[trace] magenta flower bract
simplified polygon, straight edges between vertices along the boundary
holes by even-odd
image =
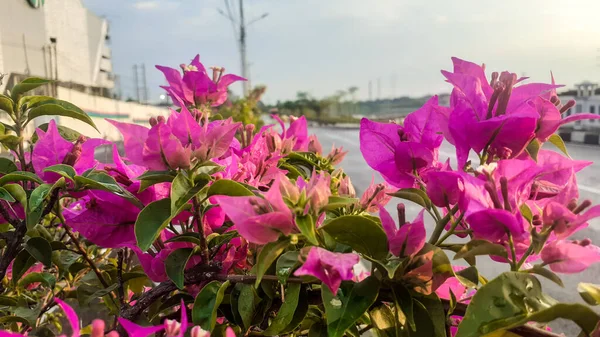
[[[577,273],[586,269],[592,264],[600,262],[600,247],[590,244],[590,239],[585,239],[581,241],[573,241],[559,240],[551,242],[544,247],[541,252],[541,257],[544,263],[549,265],[552,271],[563,273]]]
[[[218,196],[215,198],[225,214],[231,220],[242,237],[252,243],[263,244],[277,240],[281,234],[287,235],[296,229],[292,212],[282,199],[278,180],[276,180],[266,194],[264,199],[258,196],[242,197]]]
[[[311,247],[306,260],[302,266],[295,271],[294,275],[299,276],[307,275],[316,277],[324,283],[331,291],[335,296],[340,286],[342,281],[348,280],[352,280],[354,276],[353,267],[358,263],[360,259],[358,255],[353,253],[335,253],[319,247]]]
[[[474,237],[494,242],[498,241],[505,240],[508,232],[515,238],[515,240],[521,239],[528,234],[525,226],[526,222],[519,213],[515,214],[502,209],[488,209],[473,213],[467,217],[467,221],[473,231]]]
[[[377,212],[381,207],[385,207],[392,197],[388,193],[395,192],[387,183],[383,183],[375,184],[373,177],[371,182],[361,197],[359,203],[362,209],[372,213]]]
[[[362,118],[360,128],[360,150],[368,165],[375,170],[379,172],[388,183],[399,188],[413,187],[416,181],[416,177],[427,168],[431,168],[438,160],[438,149],[443,139],[434,117],[438,101],[435,95],[422,107],[407,116],[403,126],[391,123],[378,123]]]
[[[288,128],[286,130],[285,124],[278,115],[272,115],[272,117],[278,121],[281,127],[282,132],[280,136],[282,140],[290,139],[294,140],[294,144],[292,149],[295,151],[308,151],[308,147],[310,140],[308,135],[307,122],[305,116],[302,116],[298,118],[290,117],[291,122]]]
[[[426,232],[423,218],[424,210],[422,210],[413,221],[399,224],[399,229],[390,215],[384,207],[380,207],[379,211],[383,228],[388,238],[389,249],[392,254],[399,257],[412,256],[419,252],[424,246],[426,238]]]
[[[228,86],[237,81],[245,81],[245,79],[236,75],[228,74],[222,75],[224,69],[220,68],[213,69],[212,77],[208,75],[207,71],[199,60],[198,54],[189,65],[182,65],[183,71],[183,77],[179,70],[163,66],[156,66],[164,75],[170,86],[161,86],[171,97],[174,103],[180,107],[191,106],[198,106],[202,104],[209,104],[214,107],[223,104],[227,99],[227,90]]]
[[[457,204],[463,195],[465,189],[462,177],[457,172],[449,171],[430,171],[424,177],[427,182],[426,191],[433,204],[439,207],[444,207]]]

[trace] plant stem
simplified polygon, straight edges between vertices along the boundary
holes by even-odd
[[[533,251],[533,247],[531,246],[530,246],[522,257],[518,262],[515,268],[518,271],[521,267],[526,261],[526,260],[530,255]]]
[[[457,212],[459,206],[455,206],[450,213],[446,214],[447,215],[437,221],[436,226],[428,242],[431,244],[435,244],[440,238],[441,234],[443,231],[446,225],[450,220],[453,215]],[[436,208],[434,207],[435,212],[438,213]]]
[[[124,300],[124,288],[123,273],[124,249],[122,249],[118,251],[117,262],[117,272],[118,292],[120,308],[119,310],[122,310],[123,306],[125,305]]]
[[[97,277],[102,285],[106,288],[110,287],[104,278],[93,260],[89,256],[83,247],[80,242],[67,225],[61,220],[61,223],[67,234],[71,239],[75,245],[77,249],[81,254]]]
[[[512,259],[511,264],[511,269],[512,271],[516,271],[518,270],[517,267],[516,254],[514,242],[512,235],[510,232],[507,232],[509,244],[511,252]]]
[[[200,204],[195,196],[193,199],[194,217],[197,225],[197,229],[200,235],[200,247],[203,260],[204,264],[208,264],[210,260],[210,256],[208,248],[205,234],[200,211]]]
[[[443,242],[453,234],[454,234],[455,230],[462,220],[463,218],[463,214],[461,214],[458,219],[455,220],[452,225],[449,231],[448,231],[434,244],[437,246],[441,245]]]

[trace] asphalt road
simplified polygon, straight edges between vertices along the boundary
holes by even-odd
[[[341,146],[349,152],[340,166],[348,173],[355,187],[359,196],[371,182],[372,177],[378,182],[382,181],[381,177],[366,164],[360,152],[359,145],[359,134],[358,130],[327,128],[310,128],[308,133],[317,135],[326,154],[333,144],[337,147]],[[573,159],[582,160],[597,161],[579,173],[577,177],[580,191],[580,200],[589,199],[595,204],[600,204],[600,146],[572,144],[567,144],[569,153]],[[549,281],[542,280],[544,291],[554,298],[563,302],[583,302],[578,294],[576,289],[579,282],[600,283],[600,263],[592,266],[582,273],[571,275],[560,275],[565,285],[565,289]],[[487,259],[478,258],[478,269],[482,275],[491,278],[500,273],[509,270],[508,265],[500,264]],[[590,238],[595,245],[600,245],[600,219],[596,219],[589,222],[589,227],[574,235],[574,239]],[[551,325],[555,332],[562,332],[569,336],[576,336],[579,330],[576,326],[566,322],[559,322]],[[452,145],[444,143],[440,151],[440,159],[454,158],[454,149]],[[420,209],[415,205],[405,201],[407,208],[407,219],[412,219]],[[387,208],[390,212],[395,211],[395,205],[399,202],[404,202],[399,199],[392,199]],[[429,235],[434,226],[432,218],[426,218],[426,227]],[[552,149],[552,145],[548,145],[548,149]]]

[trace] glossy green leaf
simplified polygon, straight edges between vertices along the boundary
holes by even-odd
[[[192,248],[181,248],[170,253],[165,262],[165,269],[167,275],[179,289],[183,289],[185,280],[184,275],[185,268],[194,251]]]
[[[314,245],[319,245],[316,235],[316,231],[315,224],[311,215],[309,214],[307,215],[300,215],[296,216],[295,221],[296,225],[300,231],[309,242]]]
[[[44,202],[46,198],[51,192],[53,185],[47,184],[43,184],[39,186],[32,192],[28,202],[26,221],[28,229],[32,228],[39,222],[44,206]],[[64,183],[64,177],[63,180]]]
[[[296,309],[298,305],[301,288],[301,284],[297,283],[293,283],[288,285],[285,289],[285,300],[278,312],[276,317],[272,321],[268,328],[263,332],[267,336],[273,336],[277,335],[291,323],[293,319]]]
[[[414,302],[412,296],[406,287],[400,284],[397,284],[392,287],[392,292],[395,306],[398,317],[397,321],[404,326],[407,326],[407,330],[416,331],[416,325],[414,317]]]
[[[566,155],[570,157],[570,156],[568,153],[567,148],[562,138],[558,134],[554,134],[550,136],[549,141],[551,143],[555,146],[562,152]]]
[[[218,309],[223,300],[225,291],[230,285],[229,281],[222,283],[215,281],[211,281],[203,287],[196,297],[194,302],[194,306],[192,312],[192,319],[193,323],[201,326],[204,330],[213,331],[216,321]]]
[[[165,241],[165,243],[176,242],[186,242],[193,243],[197,245],[200,245],[201,241],[201,236],[199,233],[191,232],[186,232],[188,233],[183,233],[175,236]]]
[[[424,308],[426,313],[428,316],[434,329],[434,334],[429,336],[442,337],[446,337],[446,314],[443,306],[441,301],[437,295],[434,293],[426,296],[419,297],[418,301],[423,307],[419,306],[418,305],[419,309]],[[420,324],[416,321],[417,328],[417,332],[421,332],[419,330]],[[421,316],[416,310],[416,317]],[[423,334],[419,335],[422,336]]]
[[[455,273],[456,274],[456,278],[464,285],[470,288],[474,288],[477,286],[479,278],[479,274],[477,268],[474,266],[470,266],[466,268]]]
[[[338,292],[337,296],[331,293],[328,287],[324,286],[321,291],[323,304],[324,304],[327,318],[328,332],[328,337],[339,337],[343,336],[347,329],[351,327],[374,303],[379,293],[380,283],[375,277],[369,277],[359,283],[353,284],[347,289]]]
[[[63,164],[58,164],[56,165],[50,166],[44,169],[44,172],[53,172],[58,174],[65,178],[71,180],[69,181],[74,181],[74,178],[77,174],[74,168],[71,166]]]
[[[405,188],[393,193],[389,193],[389,195],[403,199],[411,201],[427,209],[431,209],[432,205],[431,201],[425,192],[419,189],[413,188]]]
[[[13,297],[10,296],[0,295],[0,306],[16,306],[18,305],[18,301]]]
[[[170,206],[172,201],[168,198],[155,201],[147,205],[139,214],[135,224],[135,233],[138,247],[143,251],[147,251],[158,237],[161,231],[167,226],[168,222],[171,218]]]
[[[294,270],[294,269],[300,265],[299,256],[299,251],[288,251],[283,254],[277,259],[276,266],[276,274],[280,282],[285,285],[287,280]]]
[[[74,180],[76,183],[78,189],[94,189],[107,191],[119,196],[129,201],[133,204],[141,209],[145,206],[132,194],[120,186],[113,177],[109,175],[105,172],[92,170],[86,174],[82,174],[81,176],[75,176]]]
[[[29,107],[28,118],[27,123],[38,117],[45,116],[60,116],[69,117],[83,122],[91,126],[95,129],[99,130],[91,118],[83,110],[71,103],[61,100],[56,99],[54,100],[49,100],[41,102]]]
[[[0,174],[7,174],[18,170],[18,169],[15,163],[11,159],[5,158],[1,158],[0,156]]]
[[[2,110],[8,113],[8,114],[12,114],[14,111],[14,103],[10,97],[4,95],[0,95],[0,110]]]
[[[27,195],[25,191],[21,185],[17,184],[7,184],[3,186],[3,188],[10,193],[13,198],[17,201],[25,208],[27,207]]]
[[[138,192],[140,193],[149,187],[159,183],[168,182],[172,182],[175,177],[174,173],[170,171],[148,171],[143,174],[137,177],[136,180],[140,180],[140,187]]]
[[[268,243],[263,247],[259,253],[255,264],[253,269],[255,273],[256,277],[255,287],[258,287],[265,273],[269,268],[274,261],[280,256],[285,249],[289,246],[290,242],[288,238],[284,238],[277,241]]]
[[[382,260],[389,255],[387,236],[380,225],[364,217],[355,215],[348,215],[336,218],[319,228],[321,230],[332,236],[335,241],[349,246],[356,251],[369,256],[375,259]]]
[[[531,210],[527,204],[523,203],[520,207],[520,211],[522,216],[531,224],[532,223],[533,215],[532,211]]]
[[[30,181],[35,182],[39,184],[42,184],[43,182],[38,176],[33,173],[25,171],[15,171],[0,177],[0,186],[4,185],[11,182]]]
[[[75,142],[81,135],[80,133],[74,130],[67,127],[61,125],[57,125],[58,131],[61,137],[71,142]],[[40,124],[37,128],[41,129],[42,131],[47,132],[48,128],[48,123]],[[33,133],[31,140],[34,143],[36,143],[38,139],[37,133]]]
[[[396,325],[396,321],[394,313],[391,310],[386,304],[382,304],[372,309],[369,313],[370,319],[372,324],[376,329],[381,330],[395,329]]]
[[[210,177],[207,176],[197,182],[192,182],[182,170],[174,179],[171,185],[171,214],[174,216],[180,213],[183,209],[196,194],[210,181]]]
[[[250,327],[255,316],[256,312],[261,300],[253,286],[245,284],[241,287],[239,297],[237,301],[237,310],[241,319],[241,322],[246,330]]]
[[[544,277],[552,281],[558,285],[564,288],[564,285],[560,277],[553,272],[548,269],[547,269],[540,265],[534,265],[531,269],[525,270],[526,272],[539,275]]]
[[[13,263],[12,274],[12,280],[13,284],[17,284],[17,281],[20,280],[23,275],[29,268],[35,264],[36,260],[37,259],[33,258],[27,250],[23,250],[18,253]]]
[[[238,232],[236,231],[229,231],[222,234],[218,234],[214,236],[210,237],[210,234],[208,238],[207,236],[207,240],[208,248],[210,249],[226,244],[234,238],[238,236]]]
[[[580,295],[588,304],[596,306],[600,304],[600,286],[595,284],[589,283],[579,283],[577,289]]]
[[[314,323],[310,328],[308,333],[308,337],[327,337],[327,326],[324,324],[320,322],[316,323]]]
[[[454,260],[472,257],[480,255],[494,255],[506,258],[507,256],[506,248],[502,245],[494,244],[488,241],[482,240],[472,240],[464,245],[457,253],[454,258]]]
[[[0,317],[0,324],[5,323],[20,323],[28,325],[31,323],[26,319],[25,318],[13,315],[9,315],[11,316],[6,316]]]
[[[324,207],[324,210],[328,211],[337,209],[356,204],[359,200],[360,199],[354,198],[343,197],[335,196],[330,196],[328,200],[328,204]]]
[[[541,285],[537,278],[529,274],[520,272],[505,272],[478,289],[470,303],[458,330],[456,337],[480,336],[492,332],[501,328],[506,329],[516,323],[532,321],[531,316],[536,312],[552,307],[557,302],[542,293]],[[484,329],[485,325],[495,324]]]
[[[11,91],[11,97],[13,102],[17,102],[22,94],[37,88],[41,86],[53,82],[50,80],[39,78],[31,77],[24,80],[13,87]]]
[[[253,193],[243,185],[237,182],[230,180],[222,179],[216,181],[212,183],[207,192],[207,198],[215,195],[236,196],[254,196],[254,193]]]
[[[50,268],[52,265],[52,259],[51,261],[52,253],[52,248],[49,242],[45,239],[41,237],[35,237],[28,240],[25,245],[25,248],[33,258],[43,263],[46,267]]]
[[[309,309],[309,305],[305,290],[301,288],[298,304],[295,311],[292,319],[290,323],[281,331],[279,335],[281,336],[285,334],[288,334],[298,328],[303,321],[304,321]]]
[[[533,160],[537,161],[537,157],[540,149],[541,148],[541,144],[537,139],[533,139],[528,145],[526,149],[526,150],[529,154]]]
[[[18,283],[19,287],[25,288],[29,285],[37,282],[45,284],[48,288],[54,288],[56,282],[56,278],[52,274],[48,273],[33,272],[24,276]]]
[[[10,203],[15,202],[15,200],[13,196],[5,189],[1,187],[0,188],[0,199],[7,201]]]

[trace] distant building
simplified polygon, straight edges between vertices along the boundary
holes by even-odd
[[[593,83],[588,81],[583,82],[575,85],[575,89],[564,92],[558,95],[563,104],[572,99],[576,100],[576,105],[563,114],[566,116],[579,113],[585,113],[600,114],[600,89],[597,83]],[[590,128],[600,128],[600,120],[582,120],[568,125],[577,129]]]
[[[6,74],[0,85],[0,93],[5,93],[20,81],[28,77],[37,77],[55,80],[54,84],[41,87],[35,90],[34,94],[52,96],[69,101],[86,111],[94,120],[100,132],[83,123],[69,118],[57,117],[63,125],[80,130],[85,135],[116,140],[121,137],[115,128],[104,120],[104,118],[116,119],[124,122],[147,123],[150,116],[166,115],[168,108],[118,100],[114,91],[117,78],[113,73],[111,56],[109,26],[107,20],[96,15],[84,7],[82,0],[0,0],[0,73]],[[49,121],[39,117],[35,122],[36,125]]]

